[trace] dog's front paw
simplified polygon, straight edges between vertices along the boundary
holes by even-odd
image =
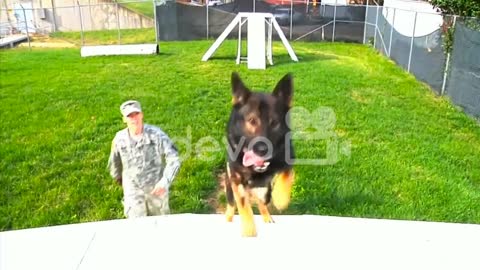
[[[228,222],[232,222],[235,212],[235,207],[230,205],[227,205],[227,208],[225,213],[226,221]]]
[[[265,223],[275,223],[275,222],[270,215],[263,215],[262,217]]]
[[[294,175],[293,171],[289,171],[282,173],[276,177],[276,180],[273,188],[272,195],[272,200],[275,208],[279,210],[283,210],[287,208],[290,202],[291,196],[291,191],[293,184],[294,179]]]
[[[257,235],[255,225],[254,223],[246,223],[242,225],[242,236],[245,237],[256,237]]]

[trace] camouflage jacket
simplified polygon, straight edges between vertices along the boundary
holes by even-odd
[[[113,139],[111,151],[108,161],[108,169],[112,177],[118,180],[122,178],[122,182],[133,181],[140,187],[151,186],[159,184],[166,188],[171,184],[179,170],[180,164],[180,160],[178,152],[174,144],[168,136],[159,128],[145,123],[142,139],[135,141],[129,136],[128,128],[118,131]]]

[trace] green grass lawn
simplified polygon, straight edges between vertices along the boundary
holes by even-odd
[[[236,42],[232,41],[223,44],[211,60],[203,63],[200,59],[214,40],[193,42],[161,42],[159,55],[80,58],[79,49],[16,49],[0,51],[0,110],[2,117],[0,136],[0,230],[6,230],[122,218],[121,189],[109,176],[106,167],[111,141],[116,131],[124,127],[117,107],[124,101],[132,98],[142,101],[146,122],[160,126],[176,141],[184,159],[181,170],[171,190],[171,208],[173,213],[215,213],[213,201],[224,202],[224,197],[217,193],[217,175],[223,171],[226,156],[223,147],[224,131],[230,108],[230,74],[238,70],[248,87],[269,92],[284,73],[293,72],[295,85],[293,120],[297,135],[311,135],[309,140],[295,139],[297,158],[321,159],[322,165],[296,165],[296,177],[291,206],[282,214],[306,214],[451,222],[480,223],[480,128],[477,121],[468,117],[445,98],[435,96],[430,89],[370,48],[362,45],[334,43],[291,43],[300,61],[293,63],[280,43],[274,43],[274,65],[264,70],[248,70],[245,64],[235,65]],[[205,151],[209,141],[218,142],[217,151]]]
[[[132,10],[151,18],[154,18],[154,12],[153,5],[152,1],[146,1],[142,2],[142,1],[122,0],[118,0],[117,2],[126,7]]]

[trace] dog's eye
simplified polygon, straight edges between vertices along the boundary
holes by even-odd
[[[250,123],[248,124],[251,124],[252,126],[256,126],[258,122],[257,119],[253,118],[255,117],[251,117],[246,120]]]
[[[270,126],[275,129],[279,127],[280,123],[276,120],[275,119],[271,119],[270,122]]]

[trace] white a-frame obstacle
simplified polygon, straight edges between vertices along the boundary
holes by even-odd
[[[272,27],[274,27],[290,56],[293,61],[298,62],[298,59],[293,50],[274,17],[272,13],[252,13],[240,12],[231,22],[203,56],[201,61],[207,61],[217,49],[234,28],[238,24],[238,42],[236,62],[238,65],[242,60],[246,60],[249,69],[266,69],[266,59],[268,59],[270,65],[273,65],[272,52]],[[242,42],[241,38],[242,26],[247,21],[247,57],[241,57],[241,46]],[[268,24],[267,41],[265,40],[266,32],[265,24]]]

